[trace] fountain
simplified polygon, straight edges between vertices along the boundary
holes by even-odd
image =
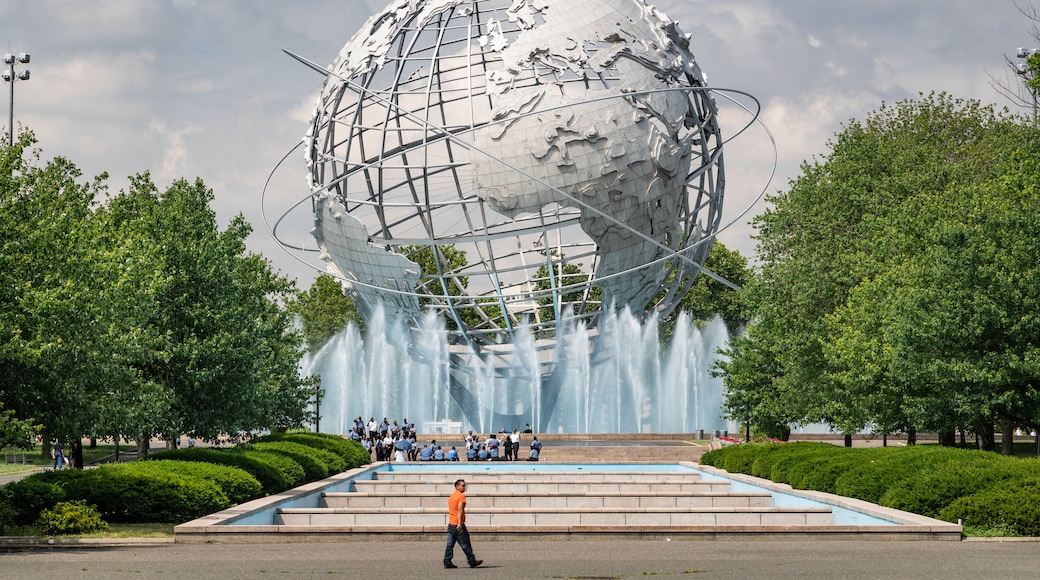
[[[531,366],[532,372],[519,376],[494,368],[495,357],[490,355],[463,369],[454,365],[442,318],[428,313],[419,328],[410,331],[378,310],[364,337],[353,325],[336,335],[317,352],[302,359],[302,373],[320,375],[325,394],[320,410],[320,427],[323,432],[344,433],[353,427],[353,417],[399,420],[406,418],[421,431],[426,424],[461,423],[462,430],[485,433],[502,428],[522,428],[527,422],[551,433],[688,433],[727,428],[727,422],[721,418],[722,382],[708,373],[717,351],[729,339],[725,325],[718,317],[700,329],[684,314],[679,315],[670,345],[659,345],[656,317],[644,324],[626,310],[604,317],[594,330],[579,320],[568,321],[563,339],[552,342],[558,364],[556,385],[544,385],[537,366],[547,355],[539,352],[539,342],[529,333],[518,338],[515,357]],[[464,382],[465,391],[475,397],[477,413],[469,416],[452,397],[452,379]],[[548,388],[555,389],[556,403],[545,418],[541,399]]]

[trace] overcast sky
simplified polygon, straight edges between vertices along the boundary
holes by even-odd
[[[90,0],[5,0],[0,3],[0,27],[8,40],[7,52],[31,52],[30,78],[15,85],[14,123],[34,130],[45,159],[66,156],[89,177],[108,171],[111,193],[126,188],[128,175],[149,170],[161,189],[177,178],[201,178],[215,191],[215,208],[222,229],[239,212],[255,226],[249,248],[267,256],[279,270],[308,287],[316,273],[277,247],[261,219],[261,192],[270,172],[302,137],[323,78],[282,54],[283,47],[326,66],[370,14],[384,7],[380,0]],[[826,152],[826,142],[851,118],[861,119],[882,104],[933,91],[1010,106],[991,86],[991,75],[1005,78],[1005,61],[1019,46],[1034,47],[1030,23],[1010,0],[719,0],[715,1],[661,0],[654,3],[692,36],[692,48],[711,85],[753,93],[762,103],[762,118],[775,137],[779,166],[768,191],[784,189],[803,161]],[[769,139],[761,129],[752,129],[727,146],[725,222],[737,220],[719,239],[750,257],[755,249],[747,219],[765,208],[761,202],[738,220],[767,182],[772,156]],[[307,193],[301,152],[292,154],[272,182],[265,210],[275,217]],[[299,243],[309,237],[305,219],[287,232]],[[7,128],[8,86],[4,85],[2,127]],[[732,134],[743,121],[727,116],[726,132]]]

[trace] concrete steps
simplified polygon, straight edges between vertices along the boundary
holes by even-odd
[[[699,462],[701,458],[709,449],[706,445],[685,445],[639,446],[613,446],[609,445],[587,446],[543,446],[540,461],[566,463],[617,462],[621,463],[644,462],[660,463],[669,462]]]
[[[467,526],[471,532],[507,532],[509,528],[539,528],[647,527],[736,526],[822,526],[834,524],[830,508],[786,508],[764,507],[724,508],[550,508],[481,508],[467,509]],[[388,531],[400,531],[398,527],[429,528],[442,533],[447,526],[447,508],[285,508],[276,517],[276,525],[303,526],[366,526],[371,532],[376,528],[384,528]]]
[[[474,533],[486,532],[591,533],[638,533],[651,529],[658,532],[746,527],[833,526],[834,516],[830,507],[776,507],[769,492],[734,492],[727,480],[704,481],[699,473],[632,472],[626,473],[563,471],[504,473],[377,472],[372,480],[354,480],[353,491],[323,493],[319,507],[278,509],[274,524],[297,530],[336,530],[341,532],[424,533],[443,533],[448,518],[447,501],[456,479],[466,479],[468,486],[467,527]]]
[[[565,493],[536,492],[519,495],[485,495],[467,494],[469,509],[500,509],[550,507],[555,508],[610,508],[619,510],[626,509],[659,508],[766,507],[772,506],[772,496],[767,493],[755,493],[695,492],[690,494],[625,492],[621,493]],[[400,494],[392,493],[328,493],[323,496],[323,508],[390,509],[419,508],[429,509],[443,509],[445,502],[445,494],[441,492]]]

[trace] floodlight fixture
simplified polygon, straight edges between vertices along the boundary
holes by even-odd
[[[30,72],[27,68],[17,72],[14,69],[15,62],[25,64],[30,62],[30,53],[20,53],[16,55],[9,52],[3,56],[4,63],[8,65],[2,75],[4,81],[10,83],[9,116],[9,122],[8,126],[9,132],[9,147],[13,145],[13,140],[14,128],[13,124],[14,90],[14,84],[16,80],[29,80],[30,76]]]

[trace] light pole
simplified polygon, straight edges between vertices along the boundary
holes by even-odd
[[[1032,70],[1029,60],[1040,51],[1040,49],[1029,49],[1019,46],[1016,56],[1023,61],[1017,64],[1014,71],[1021,76],[1026,87],[1032,98],[1033,118],[1034,125],[1037,121],[1037,115],[1038,101],[1037,90],[1032,87],[1029,83],[1034,77],[1036,71]]]
[[[13,136],[14,132],[13,123],[14,91],[14,85],[16,80],[29,80],[30,76],[30,72],[27,68],[16,73],[14,69],[15,62],[26,64],[30,62],[30,53],[21,53],[17,55],[8,53],[4,55],[4,62],[7,66],[3,73],[3,77],[5,81],[10,83],[9,129],[9,147],[13,145]]]

